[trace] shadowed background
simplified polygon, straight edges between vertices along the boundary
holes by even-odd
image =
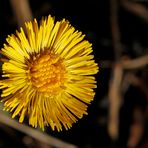
[[[96,91],[96,95],[93,102],[88,108],[88,116],[85,116],[81,119],[68,131],[63,130],[62,132],[52,132],[50,128],[46,128],[45,133],[69,143],[71,143],[81,148],[98,148],[96,147],[105,148],[103,147],[110,148],[144,148],[148,147],[147,119],[148,115],[147,103],[148,97],[148,44],[148,1],[120,0],[109,0],[111,1],[103,0],[74,0],[70,1],[66,0],[30,0],[29,3],[33,16],[38,20],[40,20],[42,16],[48,16],[50,13],[57,20],[67,19],[78,30],[86,34],[86,39],[92,42],[95,57],[95,61],[100,65],[100,71],[96,76],[98,84]],[[11,146],[31,148],[38,147],[56,147],[52,145],[48,145],[33,138],[18,130],[4,124],[1,124],[1,117],[0,119],[0,148],[9,147]],[[10,1],[4,1],[0,1],[0,47],[2,48],[8,34],[14,33],[16,29],[18,29],[17,19],[13,11]],[[132,59],[140,61],[125,63],[128,61],[132,61]],[[136,67],[141,61],[141,65]],[[118,80],[118,74],[120,78]]]

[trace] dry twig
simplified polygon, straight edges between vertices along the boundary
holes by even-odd
[[[148,65],[148,55],[145,55],[143,56],[133,60],[124,60],[122,61],[122,65],[124,69],[132,69],[141,68],[147,65]]]
[[[108,94],[110,106],[109,104],[109,115],[108,130],[109,134],[111,137],[111,138],[116,140],[118,137],[119,121],[119,111],[121,103],[122,98],[121,95],[121,89],[120,91],[122,79],[123,73],[122,66],[121,68],[120,64],[116,64],[113,70],[113,78],[110,82],[109,89],[109,94]]]
[[[24,27],[24,22],[29,21],[33,19],[32,13],[30,8],[29,1],[27,0],[10,0],[12,8],[13,11],[17,21],[18,25],[18,27]]]
[[[113,74],[112,79],[110,82],[109,91],[108,95],[110,104],[109,105],[109,114],[108,131],[110,136],[113,140],[117,140],[118,139],[119,115],[119,111],[121,99],[121,94],[120,87],[122,78],[122,74],[123,72],[122,68],[120,64],[118,64],[121,57],[122,51],[122,46],[120,40],[121,40],[120,36],[120,32],[118,22],[118,11],[119,7],[118,0],[110,0],[110,11],[111,17],[110,15],[112,37],[113,43],[114,52],[115,58],[115,68],[114,66],[112,72]]]
[[[0,123],[2,123],[15,129],[22,132],[35,139],[39,141],[49,145],[52,146],[59,148],[77,148],[76,146],[62,141],[58,139],[41,132],[36,129],[34,129],[30,127],[23,124],[21,124],[5,115],[3,114],[5,113],[0,112]]]
[[[133,69],[137,69],[142,68],[147,65],[148,65],[148,55],[144,55],[144,56],[139,57],[135,59],[130,59],[128,58],[124,59],[120,58],[123,59],[118,62],[121,63],[122,68],[125,69],[129,70]],[[105,61],[99,61],[101,68],[112,68],[113,64],[113,62],[108,60],[103,60]]]
[[[128,0],[123,0],[121,1],[123,6],[125,7],[123,8],[127,8],[125,9],[133,13],[142,18],[146,21],[148,22],[148,10],[145,6],[144,8],[144,5],[134,2],[132,2]]]
[[[140,141],[144,131],[143,116],[142,112],[139,110],[141,109],[135,108],[133,116],[134,116],[134,120],[132,126],[131,124],[130,133],[128,140],[127,146],[130,148],[137,148],[135,147],[139,144],[139,140]]]
[[[111,17],[110,15],[111,27],[112,37],[114,52],[115,56],[115,60],[119,60],[121,56],[122,52],[122,47],[120,41],[121,40],[120,37],[120,32],[118,24],[118,10],[119,6],[118,4],[118,0],[110,0],[110,11]]]

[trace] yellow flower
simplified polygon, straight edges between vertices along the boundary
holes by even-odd
[[[19,116],[19,122],[23,122],[25,115],[28,117],[29,122],[34,128],[38,126],[44,130],[44,127],[50,125],[53,130],[56,128],[59,132],[64,127],[68,129],[80,118],[85,114],[87,114],[87,105],[93,100],[95,93],[93,88],[96,88],[96,83],[94,75],[98,72],[98,67],[93,58],[91,45],[88,41],[84,40],[84,36],[81,32],[75,31],[74,27],[71,26],[68,21],[63,20],[55,23],[53,17],[49,16],[46,18],[42,19],[39,26],[36,19],[32,22],[25,23],[26,34],[21,27],[20,32],[16,31],[16,35],[13,34],[6,39],[7,43],[2,50],[2,54],[6,57],[6,59],[2,66],[3,74],[3,80],[0,80],[0,89],[2,89],[1,100],[4,104],[4,110],[12,112],[12,118]]]

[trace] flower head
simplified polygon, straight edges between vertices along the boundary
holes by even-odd
[[[4,110],[12,112],[12,118],[19,115],[19,122],[22,122],[27,115],[30,125],[34,127],[38,126],[44,130],[44,127],[50,125],[53,130],[56,128],[59,132],[64,127],[68,130],[72,125],[75,122],[85,114],[87,114],[87,105],[93,100],[95,93],[93,89],[96,88],[96,83],[94,75],[98,72],[98,67],[93,58],[91,45],[88,41],[84,40],[84,36],[81,32],[75,31],[74,27],[71,26],[68,21],[63,20],[55,23],[53,17],[49,16],[41,20],[40,24],[39,26],[35,18],[34,22],[28,22],[25,24],[26,34],[21,27],[20,32],[16,31],[15,35],[13,34],[6,39],[7,43],[2,50],[2,54],[6,57],[6,59],[2,66],[4,80],[0,80],[0,89],[2,89],[1,100],[4,104]]]

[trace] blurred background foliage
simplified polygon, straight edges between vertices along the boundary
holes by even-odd
[[[86,39],[93,43],[93,46],[95,58],[100,67],[100,72],[96,76],[98,84],[96,91],[96,95],[94,100],[88,108],[88,116],[85,116],[80,120],[68,131],[56,132],[51,131],[50,127],[46,129],[45,133],[69,143],[71,143],[81,148],[127,148],[148,148],[148,125],[147,127],[148,108],[147,104],[148,98],[148,65],[147,67],[148,60],[147,56],[148,52],[148,0],[142,0],[83,0],[30,0],[29,2],[32,13],[34,17],[40,20],[42,16],[47,16],[50,14],[55,17],[56,20],[60,20],[64,18],[70,21],[73,26],[80,31],[86,34]],[[2,122],[0,116],[0,147],[5,148],[10,147],[32,148],[43,147],[56,147],[52,145],[48,145],[33,138],[18,130],[6,125]],[[6,38],[10,34],[15,32],[18,27],[17,20],[12,8],[11,3],[12,0],[0,0],[0,47],[2,48]],[[147,64],[134,68],[125,68],[122,75],[122,83],[120,86],[120,97],[110,97],[110,93],[113,86],[111,85],[115,78],[114,76],[116,67],[120,66],[121,59],[137,59],[140,57],[146,57],[144,62]],[[112,127],[111,118],[112,107],[116,103],[120,105],[115,106],[117,108],[113,122],[114,126]],[[115,126],[115,131],[109,130],[110,125],[112,129]],[[115,91],[119,89],[115,87]],[[117,74],[119,69],[117,67]],[[5,114],[2,111],[1,114]]]

